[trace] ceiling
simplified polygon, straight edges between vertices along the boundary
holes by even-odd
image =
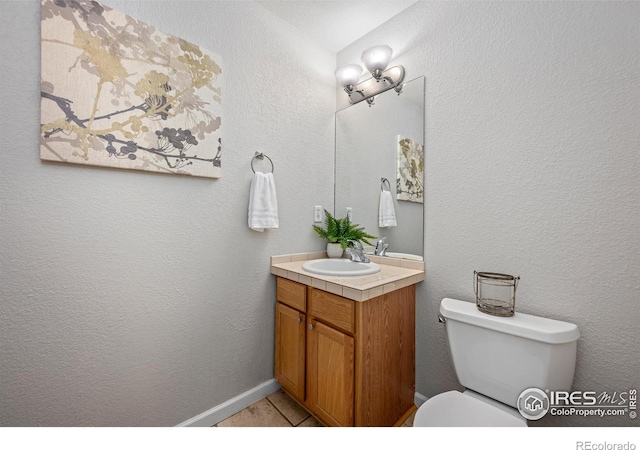
[[[419,0],[263,0],[258,0],[260,5],[309,35],[329,50],[336,53],[399,13]]]

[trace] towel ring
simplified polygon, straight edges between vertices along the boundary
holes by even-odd
[[[381,177],[381,191],[382,191],[386,190],[384,188],[386,182],[387,187],[387,191],[390,191],[391,187],[390,188],[390,183],[388,179],[383,177],[382,179]]]
[[[271,165],[271,173],[275,172],[274,171],[274,165],[272,160],[266,155],[262,153],[258,152],[257,151],[251,161],[251,167],[254,174],[255,170],[253,166],[254,161],[256,158],[262,160],[266,157],[268,159]]]

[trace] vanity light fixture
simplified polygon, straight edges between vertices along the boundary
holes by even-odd
[[[363,69],[357,64],[350,64],[342,66],[336,70],[335,74],[338,81],[348,95],[350,104],[355,104],[365,100],[371,107],[374,103],[375,96],[393,88],[400,95],[402,88],[401,82],[403,81],[405,72],[403,66],[399,65],[386,69],[391,59],[392,49],[387,45],[378,45],[365,50],[362,54],[362,61],[367,69],[373,77],[359,83],[358,82]]]

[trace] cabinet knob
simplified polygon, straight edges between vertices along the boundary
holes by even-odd
[[[297,319],[297,323],[300,323],[301,322],[301,318],[299,317],[297,317],[296,321]]]
[[[313,324],[309,323],[308,328],[310,330],[314,329],[313,328]]]

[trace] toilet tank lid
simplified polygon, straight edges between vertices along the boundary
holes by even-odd
[[[440,306],[440,313],[447,319],[454,320],[512,335],[551,344],[562,344],[576,341],[580,335],[577,325],[570,323],[517,312],[510,317],[493,316],[479,311],[474,303],[448,298],[444,298]]]

